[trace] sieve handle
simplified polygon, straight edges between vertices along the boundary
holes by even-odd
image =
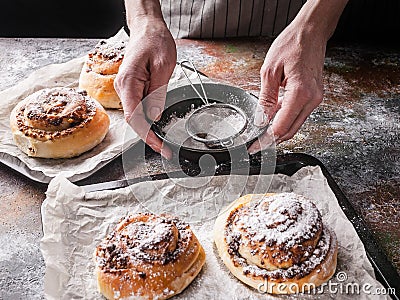
[[[178,63],[186,78],[189,82],[191,86],[196,93],[203,102],[205,105],[209,104],[206,92],[205,91],[202,80],[199,73],[194,65],[192,61],[188,60],[183,60],[179,62]],[[186,68],[183,66],[188,63],[189,64],[196,74],[199,80],[200,84],[203,94],[203,96],[201,95],[197,89],[193,84],[186,71]]]
[[[229,147],[233,146],[234,143],[233,138],[231,138],[229,139],[224,141],[220,141],[220,145],[224,147]]]

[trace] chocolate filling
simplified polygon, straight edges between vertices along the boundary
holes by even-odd
[[[79,128],[85,127],[93,118],[96,112],[96,103],[87,95],[86,91],[78,91],[68,88],[52,88],[50,89],[45,89],[28,97],[25,105],[21,106],[19,110],[16,114],[16,123],[20,131],[25,135],[36,139],[47,140],[51,140],[71,134]]]

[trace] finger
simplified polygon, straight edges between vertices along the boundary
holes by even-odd
[[[145,117],[143,110],[143,106],[141,102],[141,99],[143,95],[143,91],[145,88],[145,82],[136,78],[130,78],[132,79],[128,82],[125,81],[125,86],[124,90],[120,90],[119,94],[124,110],[125,117],[128,123],[132,128],[146,144],[147,144],[155,151],[162,154],[165,158],[170,159],[172,158],[172,154],[171,150],[167,147],[163,145],[162,141],[151,131],[150,126]]]
[[[150,124],[146,120],[143,110],[143,107],[141,103],[139,103],[133,113],[131,119],[128,123],[139,136],[143,141],[155,151],[159,153],[164,157],[169,160],[172,158],[172,152],[169,147],[164,144],[161,139],[159,139],[151,129]]]
[[[114,86],[119,97],[120,97],[124,112],[125,119],[129,122],[132,118],[133,113],[137,107],[140,103],[143,97],[145,86],[145,81],[132,76],[125,76],[123,77],[117,77],[114,83]]]
[[[305,88],[301,85],[295,88],[289,88],[285,93],[281,108],[277,113],[271,126],[277,138],[277,144],[292,137],[298,130],[313,110],[322,100],[322,92],[312,92],[313,89]]]
[[[276,109],[277,111],[281,109],[284,97],[282,96],[284,95],[280,95],[279,97],[278,95],[278,99]]]
[[[310,98],[307,91],[305,91],[301,88],[288,88],[285,92],[280,109],[277,111],[271,126],[272,126],[274,132],[278,139],[279,139],[288,133],[294,122],[297,118],[305,105]]]
[[[152,121],[156,121],[160,120],[161,115],[163,110],[164,110],[166,98],[167,89],[167,85],[162,85],[157,88],[158,89],[153,90],[151,89],[155,87],[150,85],[149,90],[149,94],[144,98],[143,102],[144,108],[145,106],[146,116]]]
[[[159,67],[151,69],[151,75],[149,84],[148,93],[145,100],[145,104],[144,104],[147,117],[153,121],[157,121],[160,119],[162,111],[164,110],[167,90],[167,86],[173,71],[173,66],[171,71],[166,68],[157,68]]]
[[[297,132],[315,108],[316,106],[312,103],[311,102],[305,105],[287,133],[277,139],[278,144],[284,141],[291,139]]]
[[[266,61],[260,71],[261,83],[261,88],[260,92],[258,105],[255,113],[254,124],[261,127],[266,126],[272,118],[276,111],[280,84],[281,84],[282,72],[283,70],[268,68]]]
[[[275,133],[275,128],[276,120],[279,119],[279,115],[275,118],[273,123],[264,134],[251,145],[248,149],[249,154],[254,154],[269,147],[275,146],[283,141],[287,140],[293,137],[315,107],[315,106],[310,103],[305,106],[299,114],[288,132],[282,136]],[[279,110],[285,97],[279,97],[277,106]]]
[[[254,154],[264,149],[272,147],[275,147],[275,136],[271,127],[269,127],[263,134],[263,135],[256,140],[248,149],[249,154]]]
[[[150,130],[148,133],[146,137],[145,143],[150,146],[153,150],[160,154],[165,158],[170,161],[172,157],[172,152],[170,148],[157,137],[154,132]]]

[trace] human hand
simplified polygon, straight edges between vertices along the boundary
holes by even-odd
[[[342,0],[337,3],[332,3],[328,1],[314,2],[307,2],[293,22],[275,39],[270,48],[260,71],[261,81],[261,88],[259,98],[259,104],[255,113],[255,126],[265,126],[273,119],[270,129],[257,141],[250,146],[248,150],[251,155],[275,143],[278,144],[293,137],[313,110],[320,104],[323,98],[323,83],[322,78],[326,44],[336,25],[339,17],[347,1]],[[283,96],[279,97],[280,87],[284,90]]]
[[[306,34],[299,32],[296,28],[288,27],[277,38],[272,44],[267,54],[263,65],[260,72],[261,80],[261,89],[259,97],[259,104],[256,111],[255,122],[256,126],[266,126],[273,117],[274,117],[271,127],[276,144],[292,138],[313,110],[321,103],[323,96],[322,74],[326,43]],[[256,142],[249,149],[249,153],[254,153],[269,145],[262,145]],[[279,90],[281,86],[284,90],[283,97],[279,97]]]
[[[146,118],[152,121],[159,120],[165,104],[167,85],[176,64],[176,48],[174,40],[162,19],[147,16],[143,16],[134,20],[130,25],[131,30],[129,42],[127,46],[125,55],[114,83],[115,88],[121,100],[124,111],[125,119],[140,137],[147,144],[154,150],[169,160],[172,156],[172,151],[150,130],[150,125]]]

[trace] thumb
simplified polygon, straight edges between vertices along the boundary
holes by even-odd
[[[157,87],[156,89],[154,85],[151,85],[151,81],[150,84],[148,91],[148,95],[144,98],[143,102],[145,109],[146,115],[149,119],[153,121],[157,121],[160,119],[162,111],[164,110],[166,98],[167,89],[167,85],[162,85]]]
[[[278,103],[278,99],[280,83],[281,76],[276,72],[269,70],[263,66],[260,71],[261,81],[261,87],[260,91],[258,104],[255,112],[254,123],[256,126],[263,127],[267,125],[273,117],[277,110]]]
[[[141,99],[142,99],[145,87],[145,82],[139,79],[131,77],[124,81],[120,80],[122,82],[116,81],[120,78],[116,78],[116,80],[114,83],[115,90],[116,90],[118,95],[121,100],[123,108],[125,118],[127,122],[131,122],[130,121],[135,113],[137,108],[141,105]]]
[[[162,111],[164,110],[166,98],[167,90],[167,86],[170,78],[173,72],[167,72],[164,70],[157,70],[151,74],[148,91],[144,103],[146,115],[149,119],[153,121],[157,121],[160,119]]]

